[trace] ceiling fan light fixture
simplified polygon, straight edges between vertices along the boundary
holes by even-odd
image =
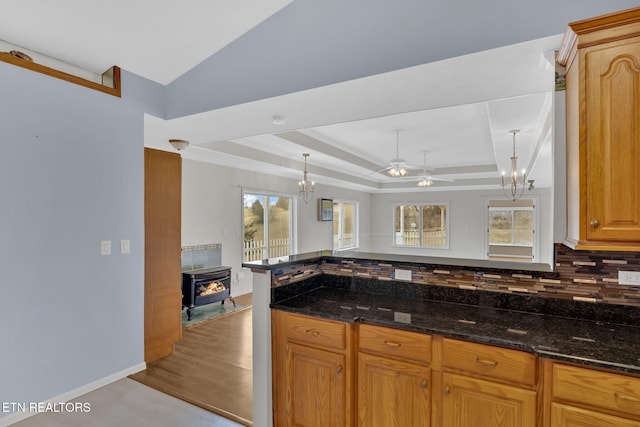
[[[417,186],[420,187],[430,187],[433,183],[433,181],[432,180],[425,177],[423,177],[417,182]]]

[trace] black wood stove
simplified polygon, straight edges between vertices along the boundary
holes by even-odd
[[[193,311],[196,307],[220,301],[222,305],[228,297],[235,307],[235,302],[231,296],[231,267],[221,266],[214,267],[182,271],[182,307],[187,309],[187,314],[188,320],[192,320]]]

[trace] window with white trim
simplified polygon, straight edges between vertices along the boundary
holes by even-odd
[[[243,261],[245,262],[290,255],[293,246],[292,235],[292,210],[293,202],[292,197],[262,193],[243,193]]]
[[[394,204],[394,246],[406,246],[432,248],[448,248],[449,243],[448,238],[448,222],[449,208],[448,204],[439,203],[437,204]]]
[[[535,204],[533,199],[521,199],[516,201],[502,200],[490,200],[488,204],[488,236],[487,255],[488,259],[496,259],[508,261],[533,261],[535,257]]]
[[[358,246],[358,203],[339,201],[334,200],[333,205],[333,250],[351,249]]]

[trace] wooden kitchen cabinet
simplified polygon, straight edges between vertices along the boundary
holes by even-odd
[[[278,311],[272,311],[273,371],[274,425],[279,427],[286,426],[298,427],[353,426],[353,362],[351,338],[353,325],[347,323],[332,321]]]
[[[549,360],[545,360],[545,373],[549,378],[544,392],[548,397],[549,419],[545,426],[554,427],[640,427],[640,378],[616,373],[611,373],[594,369],[567,365]]]
[[[444,389],[442,427],[536,427],[536,392],[495,382],[444,372],[443,377]]]
[[[620,12],[569,24],[558,58],[560,64],[567,67],[566,82],[567,153],[567,244],[574,249],[640,251],[640,124],[640,7]]]
[[[444,338],[442,345],[442,363],[443,367],[442,382],[442,427],[535,427],[537,422],[536,357],[529,353],[492,346]]]
[[[422,334],[363,324],[359,327],[358,350],[358,381],[357,385],[358,419],[358,427],[426,427],[431,425],[431,371],[429,364],[431,357],[431,336]]]
[[[579,408],[553,403],[551,407],[551,426],[556,427],[640,427],[640,422],[630,420],[618,417]]]

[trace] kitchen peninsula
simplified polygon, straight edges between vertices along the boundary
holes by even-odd
[[[360,395],[357,389],[368,386],[360,382],[371,363],[387,363],[383,349],[400,344],[407,333],[411,343],[420,342],[413,354],[393,360],[398,363],[419,360],[413,368],[430,371],[415,380],[430,390],[428,416],[436,426],[447,420],[449,391],[464,390],[463,383],[471,387],[510,387],[508,393],[524,393],[522,407],[530,410],[545,423],[524,425],[548,425],[552,409],[556,417],[570,417],[573,412],[556,408],[557,404],[572,403],[571,390],[563,398],[557,381],[571,382],[574,376],[582,381],[591,374],[602,375],[596,388],[602,389],[602,381],[614,388],[625,383],[624,391],[612,390],[616,403],[602,409],[640,421],[640,411],[618,397],[640,398],[640,309],[629,305],[609,304],[589,296],[571,295],[576,273],[571,277],[561,262],[569,248],[557,245],[558,272],[548,266],[365,253],[335,253],[324,251],[244,264],[254,272],[254,329],[254,354],[271,354],[271,335],[274,341],[275,373],[284,366],[282,358],[296,357],[294,350],[314,348],[303,331],[310,331],[311,337],[338,338],[335,343],[328,338],[329,355],[342,358],[335,370],[345,377],[347,411],[342,414],[347,425],[357,416],[367,418],[367,406],[357,408],[349,396]],[[262,408],[266,417],[271,414],[271,360],[265,357],[260,375],[254,372],[254,396],[270,395]],[[274,396],[287,386],[285,376],[278,379]],[[473,384],[454,376],[470,370]],[[595,264],[618,255],[600,252]],[[382,345],[378,347],[365,337],[378,337]],[[268,306],[272,307],[274,323],[272,333]],[[590,262],[570,261],[577,269]],[[291,416],[283,405],[278,416]],[[545,409],[536,411],[536,402]],[[579,389],[580,394],[590,391]]]

